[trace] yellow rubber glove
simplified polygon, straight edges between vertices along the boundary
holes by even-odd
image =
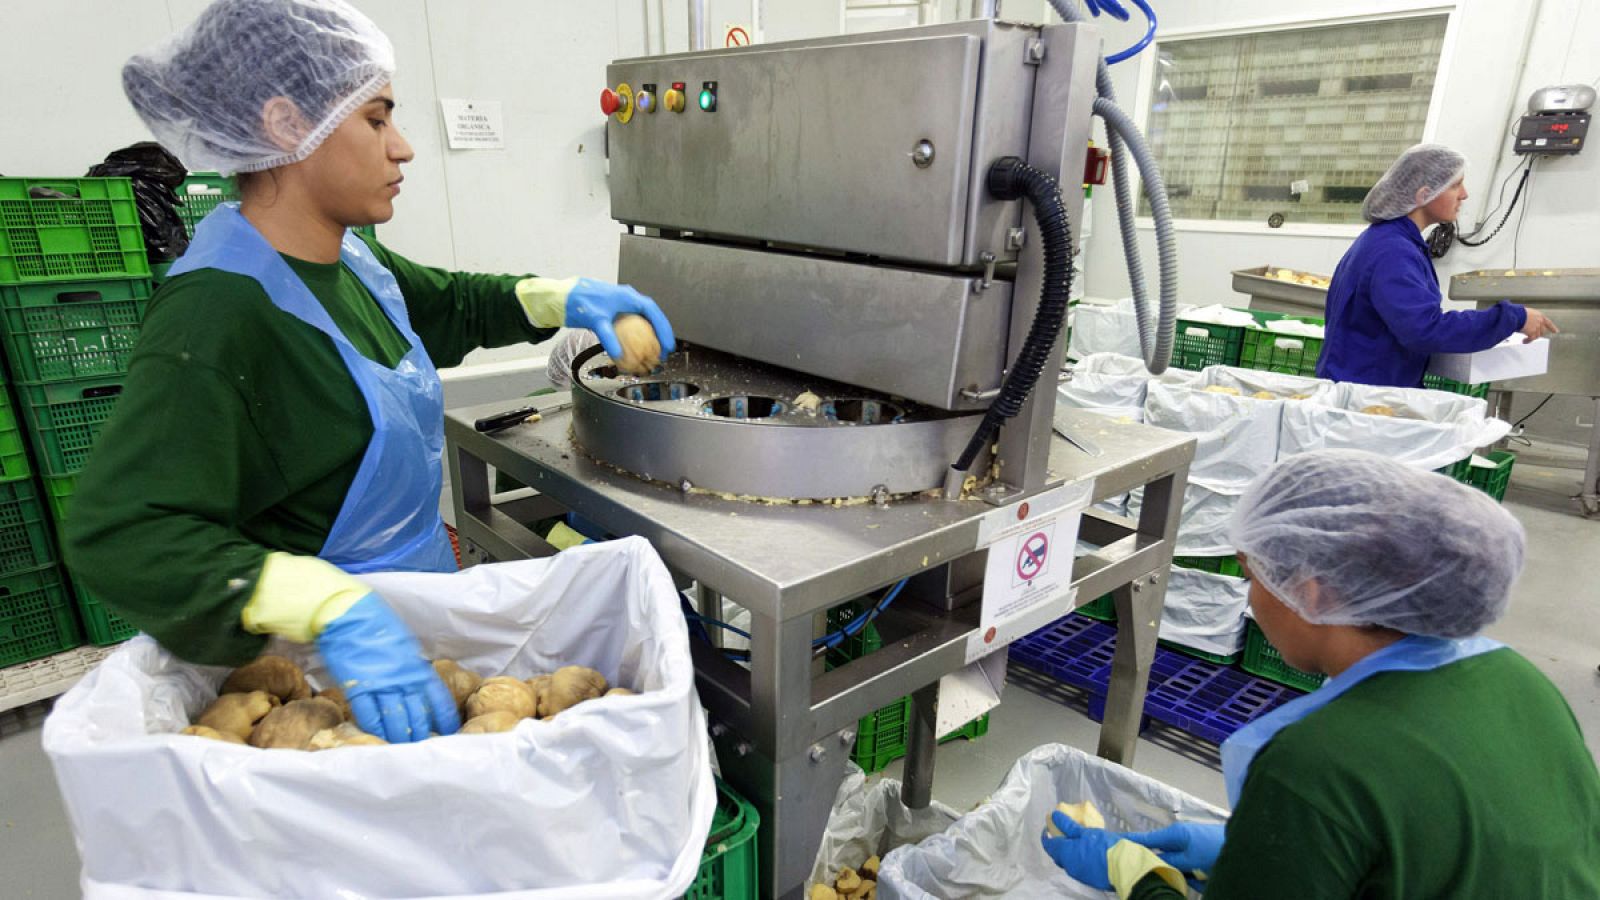
[[[545,538],[546,542],[559,551],[584,544],[590,539],[566,525],[558,522],[552,528]]]
[[[515,285],[515,294],[530,323],[539,328],[556,328],[564,325],[566,318],[566,308],[569,295],[578,282],[578,278],[556,279],[535,277],[521,280]]]
[[[1174,889],[1186,895],[1187,885],[1183,876],[1178,870],[1162,861],[1153,850],[1129,840],[1120,840],[1106,852],[1109,879],[1118,897],[1126,899],[1141,880],[1153,872],[1157,874]]]
[[[300,643],[308,643],[314,640],[328,623],[346,612],[358,601],[372,592],[371,588],[335,566],[319,558],[274,551],[268,555],[254,593],[242,612],[241,621],[245,630],[259,634],[275,634]]]

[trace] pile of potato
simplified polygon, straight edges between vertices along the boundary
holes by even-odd
[[[877,855],[872,855],[861,867],[859,871],[848,867],[843,868],[836,878],[832,887],[825,884],[813,884],[809,900],[876,900],[876,886],[880,860]]]
[[[221,687],[218,698],[182,733],[254,747],[317,751],[349,746],[387,744],[382,738],[361,731],[354,722],[350,707],[342,691],[336,687],[314,693],[302,670],[292,661],[281,656],[265,655],[231,673]],[[592,669],[574,665],[524,681],[502,675],[486,679],[443,658],[432,665],[450,691],[464,723],[460,734],[480,734],[510,731],[524,718],[548,719],[584,701],[602,696],[632,694],[625,688],[608,688],[604,676]]]

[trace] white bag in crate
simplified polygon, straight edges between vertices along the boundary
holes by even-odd
[[[1152,377],[1144,369],[1141,361],[1111,353],[1100,353],[1088,357],[1073,365],[1070,376],[1058,386],[1059,404],[1075,408],[1094,410],[1137,410],[1144,405],[1146,383]],[[1129,371],[1120,371],[1122,360],[1134,365]]]
[[[1066,875],[1042,849],[1040,835],[1057,803],[1090,800],[1105,817],[1109,830],[1146,832],[1180,820],[1201,823],[1223,823],[1226,812],[1163,783],[1071,747],[1055,744],[1037,747],[1020,758],[988,800],[938,834],[888,853],[879,869],[878,894],[886,900],[925,900],[929,898],[1003,897],[1012,900],[1059,900],[1066,897],[1102,900],[1115,895],[1093,889]]]
[[[1143,358],[1132,297],[1119,300],[1112,304],[1081,302],[1073,306],[1067,356],[1073,359],[1082,359],[1095,353],[1113,353],[1139,359]],[[1180,304],[1177,310],[1181,313],[1190,309],[1188,304]],[[1152,306],[1149,310],[1152,323],[1158,312]]]
[[[858,869],[873,855],[883,856],[896,847],[919,841],[946,828],[959,817],[959,813],[945,804],[934,802],[924,809],[910,810],[901,803],[901,782],[891,778],[879,778],[869,784],[863,771],[851,762],[838,792],[806,887],[807,897],[813,884],[825,884],[831,888],[843,867]]]
[[[1174,566],[1168,582],[1162,619],[1159,628],[1159,638],[1225,657],[1240,651],[1245,634],[1249,584],[1246,579]]]
[[[1340,384],[1332,381],[1278,372],[1223,366],[1212,366],[1202,370],[1199,382],[1200,387],[1216,386],[1234,388],[1247,397],[1263,392],[1271,394],[1276,398],[1296,402],[1315,402],[1339,406],[1344,395]]]
[[[1508,434],[1510,424],[1487,416],[1484,400],[1440,391],[1372,386],[1347,383],[1340,385],[1342,398],[1336,407],[1312,403],[1286,405],[1280,444],[1280,457],[1322,449],[1358,449],[1377,453],[1415,467],[1433,471],[1470,456],[1475,449],[1493,443]],[[1360,412],[1372,406],[1388,407],[1397,413],[1393,416]]]
[[[473,671],[527,677],[568,664],[589,665],[638,696],[593,699],[547,722],[525,720],[511,733],[434,738],[413,744],[313,752],[265,750],[176,734],[213,699],[227,669],[184,664],[144,635],[125,644],[58,701],[42,732],[83,858],[82,887],[90,897],[421,897],[490,895],[518,899],[679,897],[696,876],[715,804],[705,720],[697,698],[686,630],[670,575],[644,539],[630,538],[571,549],[549,559],[483,565],[452,574],[385,573],[363,576],[413,629],[430,656],[452,658]]]
[[[1145,409],[1145,424],[1194,435],[1198,442],[1189,473],[1190,484],[1221,493],[1242,494],[1254,478],[1271,467],[1277,458],[1282,406],[1285,401],[1252,399],[1152,381],[1148,387]]]
[[[1228,538],[1228,523],[1239,502],[1239,494],[1217,492],[1195,484],[1190,484],[1186,488],[1180,514],[1179,531],[1173,554],[1187,556],[1214,556],[1233,554],[1235,550]],[[1139,488],[1128,495],[1127,515],[1137,520],[1141,514],[1144,488]]]

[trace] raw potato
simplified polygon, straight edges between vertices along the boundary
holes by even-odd
[[[362,731],[351,722],[342,722],[336,726],[319,731],[311,737],[305,748],[310,751],[318,751],[351,746],[368,746],[387,745],[388,741]]]
[[[272,694],[284,703],[311,697],[313,693],[300,667],[287,658],[273,655],[264,655],[236,670],[224,681],[219,694],[244,693],[259,690]]]
[[[344,721],[349,722],[353,721],[353,713],[349,703],[342,689],[338,687],[331,687],[325,690],[318,692],[315,696],[320,699],[324,699],[334,703],[339,707]]]
[[[332,729],[344,720],[337,703],[321,698],[309,698],[295,701],[274,710],[258,723],[249,739],[250,745],[261,748],[305,749],[313,736],[325,729]]]
[[[1213,385],[1203,388],[1204,392],[1206,392],[1236,396],[1241,396],[1241,391],[1234,387],[1218,385]]]
[[[466,706],[466,718],[470,720],[489,712],[502,711],[513,713],[518,719],[535,716],[538,708],[533,690],[523,682],[507,676],[498,676],[484,680],[481,686],[468,698]]]
[[[198,717],[194,724],[208,727],[220,732],[236,736],[242,741],[249,737],[255,724],[281,705],[277,697],[265,691],[258,690],[247,693],[231,693],[222,695]]]
[[[635,692],[623,687],[613,687],[605,692],[604,696],[634,696]]]
[[[1392,407],[1386,405],[1376,404],[1367,406],[1361,409],[1361,412],[1367,414],[1393,417],[1397,415],[1396,410]]]
[[[529,679],[525,682],[533,692],[535,698],[536,710],[543,704],[544,698],[548,692],[552,674],[542,674]]]
[[[541,718],[549,718],[586,700],[602,696],[606,690],[606,680],[599,672],[583,666],[568,666],[560,669],[552,675],[547,690],[539,701],[538,711]]]
[[[1083,827],[1102,829],[1106,827],[1106,823],[1102,815],[1091,801],[1086,800],[1080,803],[1059,803],[1055,809]],[[1053,816],[1047,826],[1047,833],[1053,837],[1059,837],[1063,833],[1054,825]]]
[[[810,896],[810,900],[839,900],[839,896],[833,888],[819,883],[812,886]]]
[[[245,741],[231,733],[219,731],[213,728],[202,725],[191,725],[183,730],[181,734],[196,736],[209,739],[243,745]]]
[[[661,363],[661,347],[654,329],[644,317],[634,314],[627,314],[617,318],[613,324],[624,358],[614,361],[621,372],[633,375],[647,375]]]
[[[505,710],[494,710],[469,719],[461,728],[458,733],[465,734],[484,734],[509,732],[515,728],[522,718],[513,713]]]
[[[482,684],[483,678],[475,673],[463,668],[453,660],[439,659],[432,662],[434,669],[451,693],[455,701],[458,713],[465,713],[467,700]]]

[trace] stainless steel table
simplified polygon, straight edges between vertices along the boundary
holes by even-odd
[[[524,523],[556,511],[571,510],[615,534],[645,536],[674,573],[697,581],[706,597],[723,596],[751,612],[752,651],[748,671],[702,640],[693,643],[701,699],[709,714],[723,776],[760,809],[763,896],[799,897],[843,774],[859,717],[910,693],[915,698],[905,771],[905,803],[920,807],[930,800],[938,678],[964,667],[966,640],[977,628],[985,552],[977,550],[980,519],[995,508],[980,500],[909,499],[882,506],[763,505],[732,501],[643,481],[589,460],[570,440],[570,413],[554,395],[542,402],[556,409],[541,420],[487,436],[472,429],[475,419],[503,410],[503,404],[450,411],[446,419],[447,452],[459,537],[494,559],[523,558],[552,552]],[[1091,483],[1096,502],[1143,486],[1145,499],[1137,522],[1093,512],[1083,515],[1079,535],[1102,549],[1075,561],[1073,579],[1079,605],[1112,591],[1119,616],[1119,638],[1099,748],[1100,755],[1129,765],[1133,758],[1181,503],[1195,441],[1187,436],[1074,411],[1057,411],[1055,424],[1100,453],[1095,456],[1055,436],[1049,470],[1066,483]],[[912,585],[877,621],[886,638],[881,650],[823,672],[812,649],[822,612],[909,576]],[[490,490],[489,465],[537,491],[534,497],[498,502]]]

